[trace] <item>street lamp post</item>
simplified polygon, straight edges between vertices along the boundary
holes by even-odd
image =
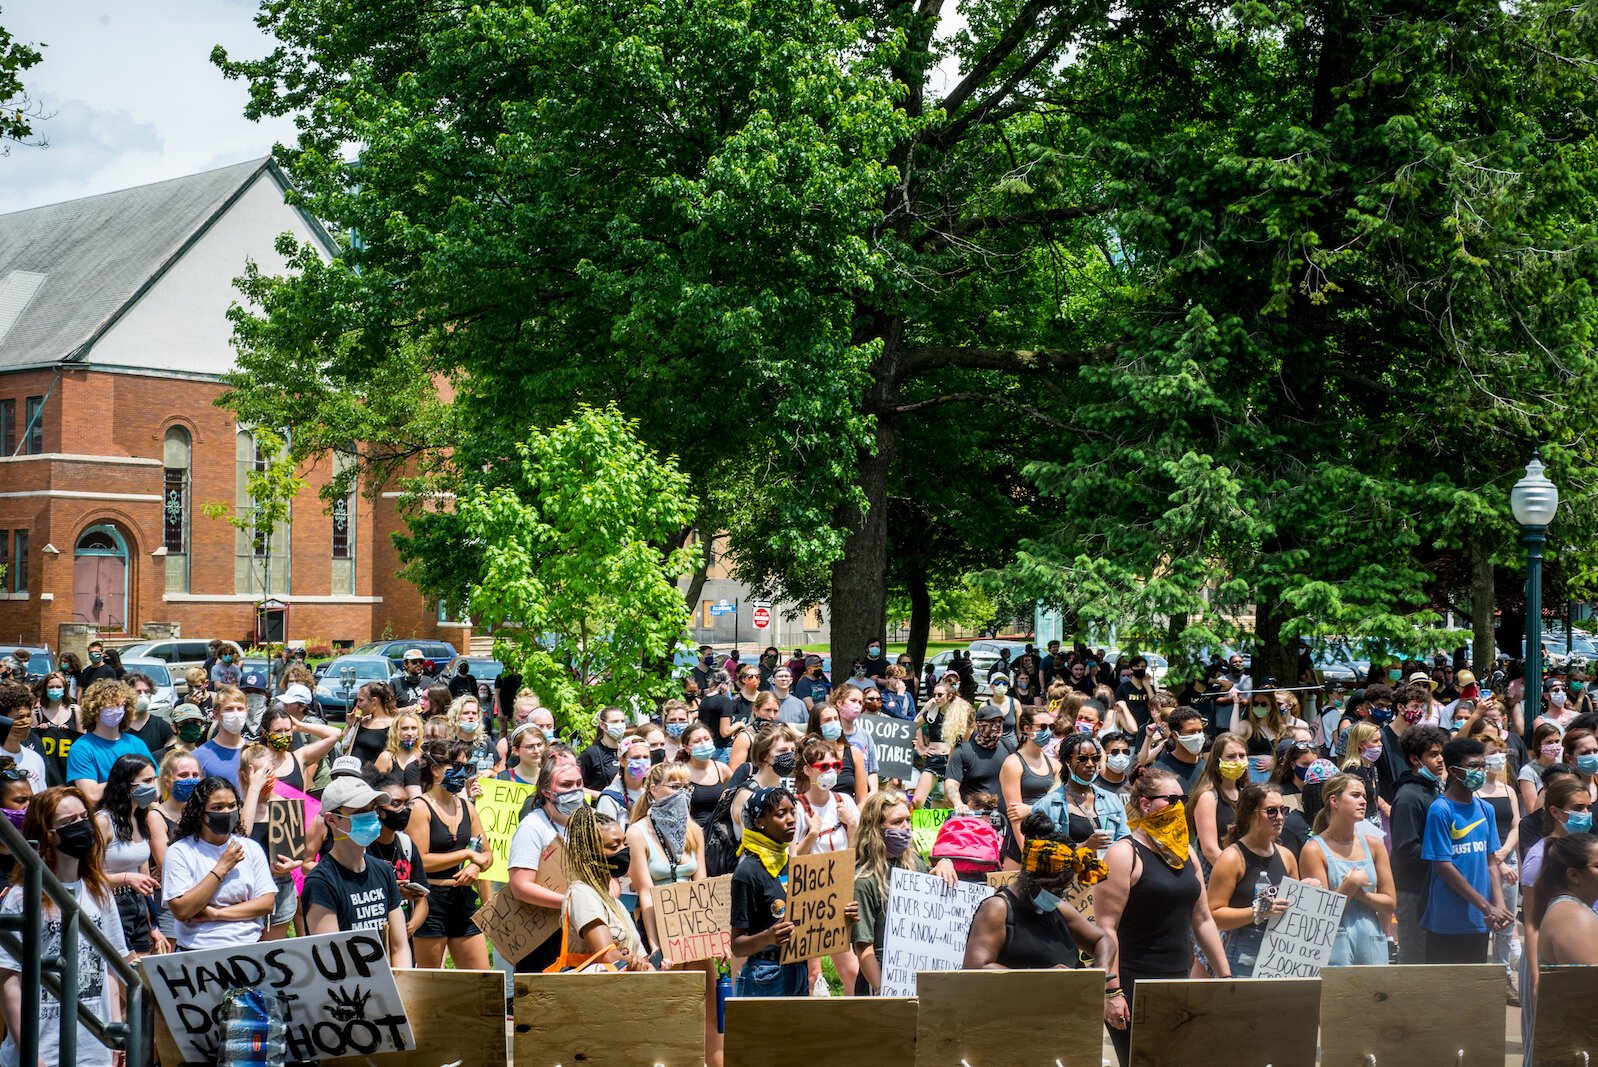
[[[1528,563],[1526,591],[1526,637],[1527,643],[1523,713],[1526,741],[1529,751],[1533,743],[1533,723],[1540,712],[1542,691],[1541,604],[1541,575],[1542,553],[1548,527],[1555,515],[1559,500],[1557,486],[1545,476],[1539,454],[1527,464],[1525,476],[1514,485],[1510,494],[1512,512],[1522,528]]]

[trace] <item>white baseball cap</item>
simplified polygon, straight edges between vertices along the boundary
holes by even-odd
[[[360,776],[363,770],[361,760],[357,757],[351,755],[339,756],[334,760],[330,770],[330,776],[334,778],[346,775]]]
[[[296,704],[309,706],[312,702],[312,694],[310,689],[302,683],[295,683],[287,686],[280,698],[283,704]]]
[[[339,777],[330,783],[323,792],[321,802],[323,810],[338,810],[346,807],[364,809],[376,802],[388,799],[388,794],[375,789],[358,777]]]
[[[402,659],[406,661],[417,660],[421,660],[425,659],[423,653],[418,649],[407,649],[403,655]]]

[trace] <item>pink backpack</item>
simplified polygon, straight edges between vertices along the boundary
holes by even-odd
[[[931,858],[934,863],[942,859],[950,860],[958,874],[986,874],[1000,869],[1002,840],[998,832],[984,816],[952,816],[944,822],[940,828],[931,850]]]

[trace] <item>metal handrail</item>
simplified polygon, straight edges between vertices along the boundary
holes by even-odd
[[[81,924],[81,909],[74,894],[61,883],[40,858],[35,848],[9,820],[0,819],[0,842],[22,868],[23,905],[16,928],[20,930],[21,994],[21,1032],[15,1035],[19,1064],[37,1064],[42,991],[47,981],[60,1006],[59,1063],[75,1064],[79,1016],[84,1015],[84,1024],[103,1045],[124,1051],[126,1067],[145,1067],[145,1011],[151,993],[141,972],[124,960],[94,923]],[[105,1022],[79,1004],[78,939],[86,938],[124,985],[127,992],[127,1020],[122,1023]],[[46,896],[60,909],[62,925],[60,954],[47,959],[43,955],[43,902]]]

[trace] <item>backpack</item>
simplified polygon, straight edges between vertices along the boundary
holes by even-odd
[[[952,816],[941,825],[931,850],[931,858],[934,863],[942,859],[950,860],[958,874],[981,874],[996,871],[1000,868],[1002,840],[998,832],[986,818],[975,816]]]
[[[705,842],[704,854],[707,877],[715,877],[733,873],[738,861],[738,841],[734,833],[731,810],[732,800],[737,790],[729,786],[722,793],[710,818],[703,829]]]

